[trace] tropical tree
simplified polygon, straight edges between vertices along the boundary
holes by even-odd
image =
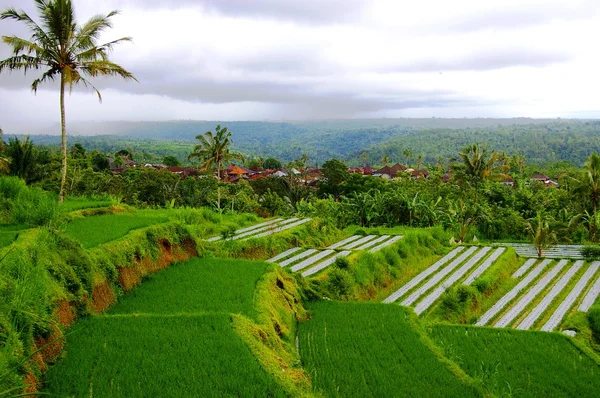
[[[586,172],[587,181],[589,188],[593,205],[593,218],[595,222],[591,224],[593,225],[593,241],[597,242],[598,226],[598,221],[597,209],[600,196],[600,156],[596,153],[592,153],[584,163],[584,168]]]
[[[101,102],[101,94],[87,78],[101,76],[119,76],[125,79],[136,80],[133,74],[108,59],[108,55],[116,44],[132,40],[128,36],[99,45],[97,41],[103,31],[112,27],[111,18],[119,12],[113,10],[106,15],[96,15],[82,25],[78,25],[71,0],[34,0],[39,16],[40,24],[26,13],[10,7],[0,14],[0,19],[14,20],[24,23],[31,32],[31,39],[26,39],[15,36],[3,36],[2,40],[12,48],[12,56],[0,62],[0,73],[6,70],[10,71],[21,70],[26,74],[30,70],[43,70],[43,74],[32,82],[31,89],[35,94],[40,84],[58,78],[60,82],[61,142],[62,161],[61,166],[61,180],[59,196],[59,202],[63,201],[66,195],[65,185],[67,174],[67,153],[65,103],[65,88],[72,90],[75,85],[80,84],[93,89]]]
[[[381,160],[381,161],[385,167],[386,166],[390,163],[388,162],[390,162],[389,157],[388,155],[384,155]]]
[[[526,227],[527,231],[530,236],[532,243],[537,250],[538,257],[542,257],[544,250],[557,243],[558,240],[556,231],[552,223],[553,220],[539,212],[538,212],[535,218],[529,219]]]
[[[408,167],[410,161],[413,157],[413,153],[411,149],[407,148],[405,150],[404,148],[403,154],[405,158],[405,162]]]
[[[196,158],[201,161],[201,167],[208,169],[214,169],[216,166],[217,174],[217,178],[219,182],[222,180],[223,165],[235,159],[245,161],[241,154],[230,151],[231,141],[231,132],[225,127],[221,128],[221,126],[217,124],[214,135],[212,131],[208,131],[201,135],[197,135],[196,138],[199,142],[188,156],[189,160]],[[218,187],[218,200],[217,205],[219,210],[221,208],[220,204],[221,200],[220,195],[220,190]]]
[[[497,179],[506,177],[503,171],[505,160],[504,156],[497,152],[493,152],[489,155],[486,146],[482,147],[477,144],[473,144],[468,146],[458,153],[458,163],[453,164],[453,170],[462,177],[477,183],[481,182],[486,179]]]

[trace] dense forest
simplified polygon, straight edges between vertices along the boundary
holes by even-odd
[[[568,161],[580,167],[591,152],[600,151],[600,122],[584,120],[498,119],[393,119],[349,120],[310,122],[234,122],[220,123],[228,126],[232,134],[232,147],[248,156],[274,157],[288,162],[307,154],[311,165],[316,166],[332,158],[338,158],[353,166],[363,165],[362,153],[366,152],[368,165],[379,165],[384,155],[392,161],[407,162],[419,160],[424,163],[435,163],[441,158],[453,158],[462,147],[474,142],[487,145],[491,150],[524,155],[529,163],[543,165],[558,161]],[[189,149],[196,136],[214,128],[219,122],[136,122],[92,123],[81,125],[72,125],[70,143],[79,142],[87,149],[97,149],[102,152],[113,152],[122,148],[130,148],[149,161],[168,155],[176,156],[185,163]],[[32,141],[42,145],[59,145],[59,137],[49,135],[31,135]],[[56,131],[52,129],[39,131],[45,133]]]

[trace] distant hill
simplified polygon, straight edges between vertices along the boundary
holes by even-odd
[[[430,119],[372,119],[270,122],[262,121],[233,121],[111,122],[72,123],[69,127],[69,143],[81,142],[84,146],[105,151],[112,151],[128,147],[137,151],[150,152],[162,155],[173,154],[183,159],[191,150],[195,136],[214,129],[216,125],[227,126],[232,133],[234,149],[242,152],[249,156],[273,156],[285,161],[299,158],[305,153],[309,156],[311,164],[320,164],[330,158],[340,158],[352,164],[361,164],[360,157],[363,151],[367,152],[370,163],[378,163],[384,154],[395,160],[403,160],[403,149],[410,149],[415,156],[422,155],[425,161],[432,162],[439,157],[452,157],[464,146],[474,142],[484,143],[493,149],[526,155],[528,161],[539,162],[566,160],[579,164],[592,151],[600,151],[600,121],[592,120],[531,119],[527,118],[499,119],[484,118],[470,119]],[[58,137],[37,135],[31,137],[38,144],[59,145]],[[41,134],[58,131],[54,126],[37,132]]]

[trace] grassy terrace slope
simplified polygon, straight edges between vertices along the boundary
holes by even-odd
[[[440,326],[431,327],[430,334],[434,341],[450,359],[456,362],[472,377],[480,381],[488,392],[498,396],[539,397],[597,397],[600,390],[600,367],[598,363],[572,343],[567,337],[553,333],[460,326]]]
[[[264,371],[248,347],[231,326],[231,312],[255,318],[253,291],[267,267],[266,263],[215,259],[194,259],[177,265],[149,277],[149,281],[125,297],[106,314],[89,318],[73,327],[77,331],[68,337],[67,356],[47,372],[48,392],[61,396],[143,397],[157,396],[285,396],[284,391],[269,374]]]
[[[311,304],[312,319],[301,324],[299,330],[299,346],[304,366],[311,375],[314,389],[330,397],[351,397],[428,396],[449,396],[464,397],[481,395],[470,385],[467,377],[451,364],[440,360],[431,349],[425,337],[414,328],[409,316],[402,307],[393,305],[325,302]]]

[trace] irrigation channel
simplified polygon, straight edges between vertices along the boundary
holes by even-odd
[[[523,330],[535,329],[545,331],[554,331],[559,327],[563,319],[572,311],[587,312],[600,294],[600,262],[585,263],[581,258],[579,251],[569,247],[557,247],[547,253],[549,258],[542,259],[530,258],[510,276],[518,281],[515,286],[490,307],[476,322],[476,326],[511,327]],[[506,249],[505,247],[469,247],[459,246],[423,271],[387,298],[384,303],[399,302],[403,305],[412,307],[418,315],[424,314],[442,295],[445,291],[456,284],[471,285],[495,263]],[[508,245],[514,247],[526,258],[534,253],[527,244]]]
[[[347,256],[354,251],[358,251],[367,250],[373,253],[393,244],[403,237],[400,235],[369,235],[365,236],[357,235],[353,235],[324,249],[305,248],[295,247],[284,252],[267,260],[267,262],[280,264],[278,265],[282,267],[288,267],[293,272],[298,272],[302,271],[302,276],[307,277],[315,274],[333,264],[337,258]]]

